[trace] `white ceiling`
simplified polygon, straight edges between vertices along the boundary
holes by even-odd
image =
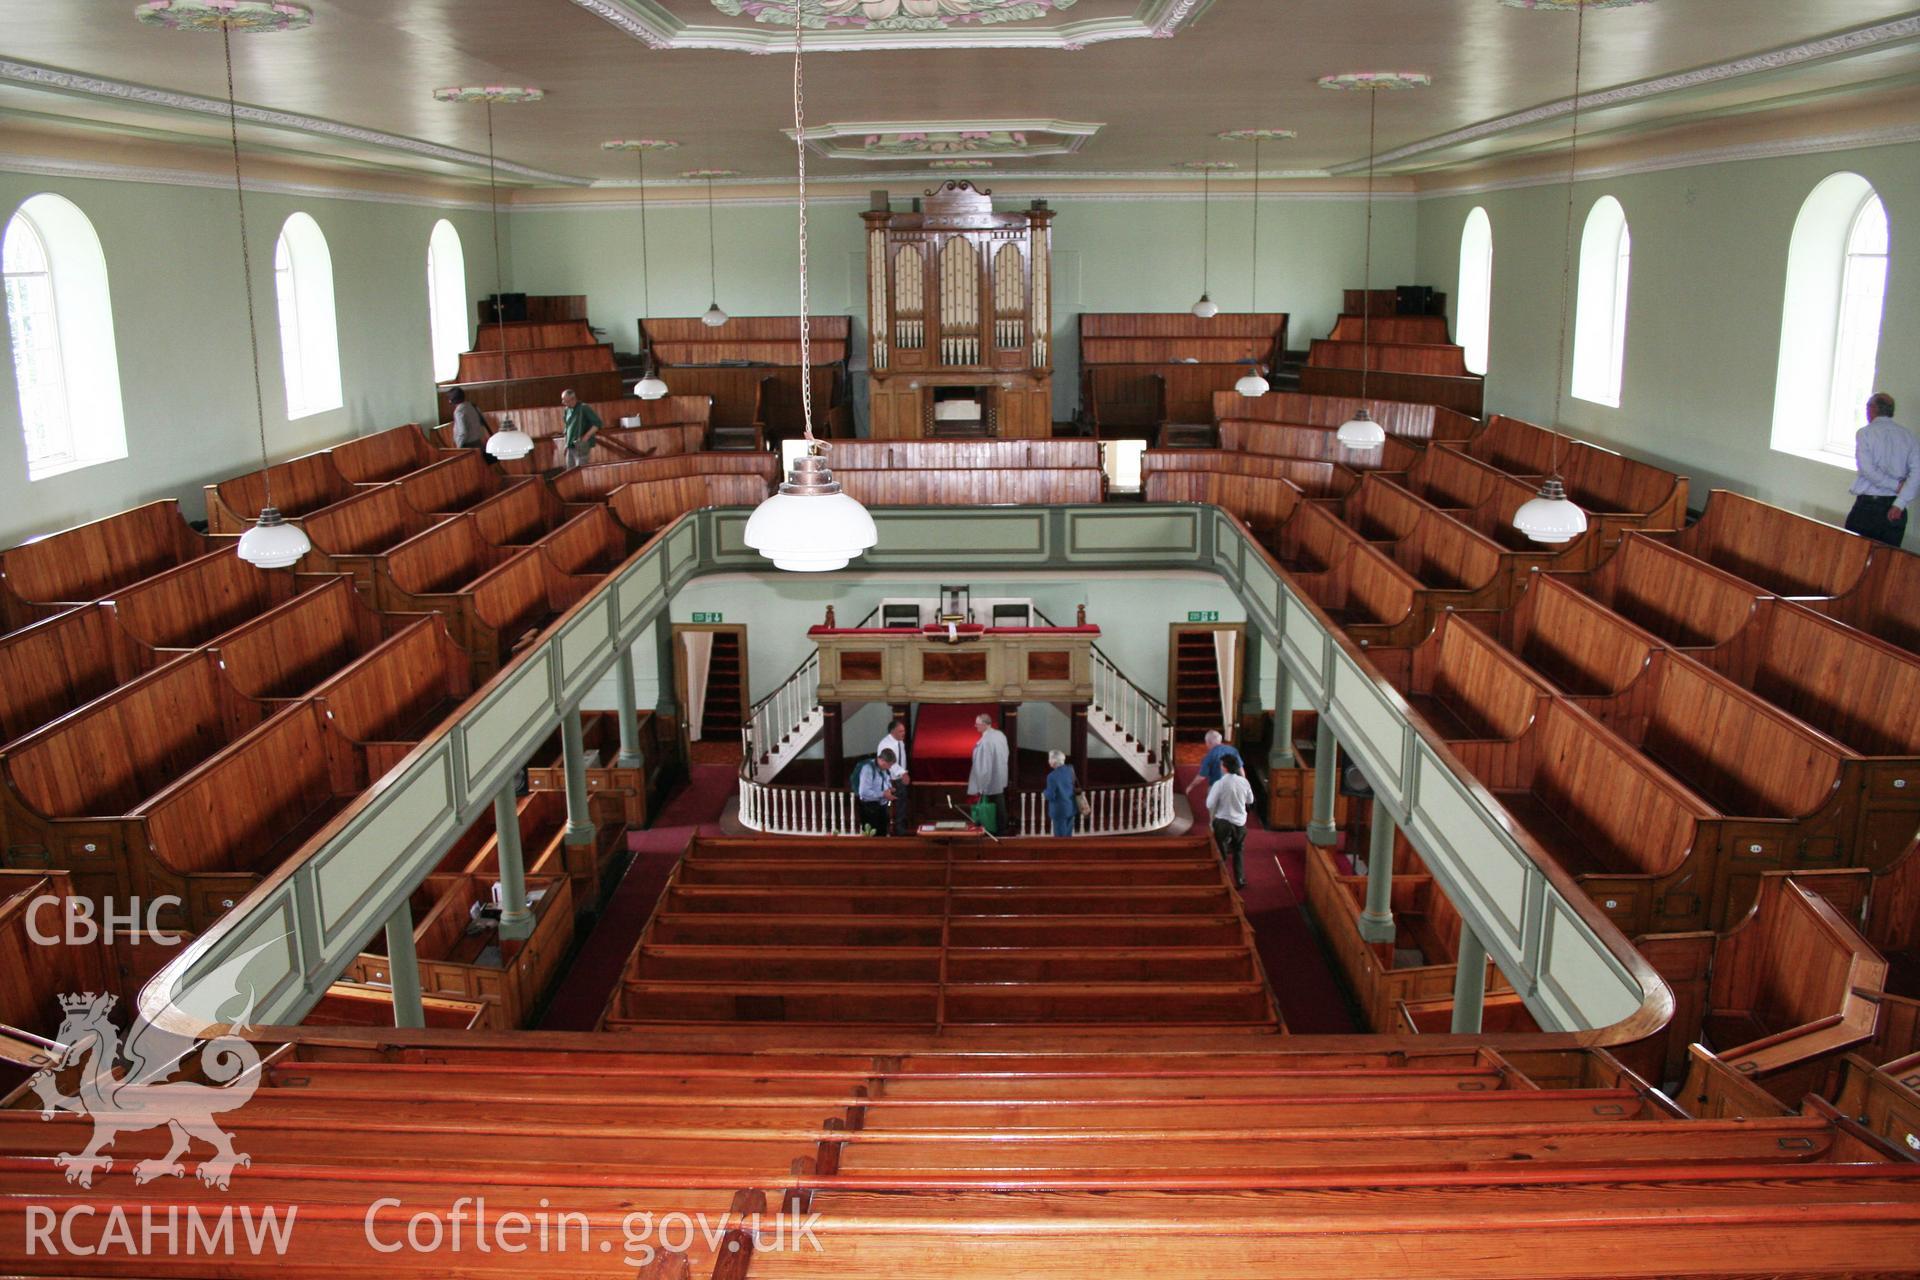
[[[821,131],[813,164],[822,179],[920,176],[930,156],[990,158],[993,175],[1168,175],[1203,157],[1252,163],[1252,147],[1213,139],[1223,129],[1287,128],[1298,137],[1262,148],[1269,175],[1322,176],[1365,167],[1367,95],[1319,90],[1318,75],[1351,70],[1420,71],[1433,77],[1430,89],[1379,95],[1378,140],[1388,174],[1473,166],[1564,142],[1576,16],[1476,0],[804,0],[821,18],[807,63],[808,123]],[[505,82],[543,87],[546,100],[494,112],[504,179],[541,187],[631,184],[636,161],[599,148],[609,137],[666,137],[684,145],[648,161],[650,179],[702,167],[740,170],[744,181],[776,179],[792,170],[790,56],[661,44],[792,45],[785,26],[754,20],[758,8],[792,0],[312,0],[314,23],[304,31],[234,37],[247,146],[321,163],[485,180],[486,110],[434,101],[438,85]],[[1823,103],[1920,82],[1920,10],[1905,0],[1660,0],[1587,13],[1585,132],[1617,138],[1690,121]],[[134,21],[132,0],[0,0],[0,123],[207,146],[224,140],[224,76],[217,37],[152,29]],[[979,12],[1014,3],[1036,6],[991,24]],[[987,133],[993,145],[957,143],[960,133]],[[903,32],[898,18],[945,23]],[[1020,42],[1081,47],[976,48]]]

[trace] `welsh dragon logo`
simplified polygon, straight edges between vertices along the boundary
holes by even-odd
[[[49,1121],[62,1112],[85,1115],[93,1121],[92,1139],[82,1152],[61,1154],[56,1160],[68,1181],[90,1189],[95,1174],[111,1171],[114,1161],[106,1152],[120,1134],[164,1127],[171,1132],[171,1146],[166,1155],[138,1162],[132,1171],[137,1185],[165,1176],[182,1177],[187,1171],[186,1158],[196,1139],[213,1149],[198,1165],[197,1177],[208,1186],[227,1190],[234,1171],[251,1163],[213,1117],[239,1109],[250,1100],[260,1084],[259,1050],[247,1038],[254,1002],[249,991],[245,1010],[219,1035],[183,1034],[137,1016],[124,1044],[111,1017],[117,997],[91,993],[62,996],[63,1021],[57,1035],[60,1054],[29,1082],[42,1101],[42,1118]],[[221,983],[230,1001],[241,994],[235,977],[258,948],[230,959],[208,980]],[[77,1093],[65,1094],[62,1078],[74,1077]]]

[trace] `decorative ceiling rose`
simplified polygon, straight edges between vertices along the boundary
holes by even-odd
[[[541,101],[544,97],[544,90],[536,87],[501,85],[476,85],[435,88],[432,97],[441,102],[482,102],[492,104],[514,104]]]
[[[878,160],[923,160],[936,156],[1009,156],[1042,157],[1075,154],[1104,127],[1101,123],[1037,119],[937,120],[838,122],[808,127],[803,140],[816,154],[832,159],[866,162]],[[790,129],[787,136],[798,140]]]
[[[607,151],[642,152],[660,152],[679,148],[682,144],[678,141],[655,139],[617,139],[603,142],[601,148]]]
[[[712,0],[714,7],[727,16],[747,16],[757,22],[791,28],[797,23],[811,29],[824,30],[837,27],[856,27],[879,31],[937,31],[961,24],[999,24],[1037,20],[1072,7],[1078,0]]]
[[[1349,72],[1321,76],[1317,82],[1320,88],[1334,90],[1402,90],[1430,86],[1432,77],[1423,73],[1401,72]]]
[[[310,26],[313,16],[309,7],[286,0],[148,0],[136,8],[136,18],[146,24],[180,30],[227,30],[238,33],[286,31]]]
[[[1216,160],[1182,162],[1178,167],[1186,170],[1203,173],[1233,171],[1240,167],[1236,162]]]
[[[1289,140],[1297,137],[1296,131],[1284,129],[1239,129],[1221,132],[1215,135],[1219,140],[1241,142],[1258,140],[1263,141]]]
[[[1507,7],[1570,12],[1583,7],[1589,9],[1611,9],[1632,7],[1648,3],[1652,0],[1500,0]]]
[[[938,159],[930,162],[929,168],[941,170],[970,170],[989,169],[993,167],[993,161],[981,159]]]
[[[707,181],[731,178],[740,176],[741,171],[729,169],[697,169],[681,172],[680,177],[685,180],[702,181]]]

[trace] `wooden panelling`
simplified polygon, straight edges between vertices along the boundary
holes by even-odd
[[[1770,594],[1793,597],[1831,597],[1848,595],[1860,586],[1876,544],[1835,526],[1813,520],[1728,490],[1713,490],[1700,521],[1663,539],[1682,551],[1752,583]]]
[[[1383,672],[1441,740],[1492,739],[1517,740],[1536,719],[1549,692],[1532,672],[1482,630],[1464,621],[1460,613],[1442,615],[1432,635],[1410,651],[1383,650],[1377,657]]]
[[[1405,344],[1451,344],[1445,315],[1420,316],[1343,314],[1336,321],[1330,337],[1336,341]]]
[[[1305,500],[1302,493],[1289,479],[1221,470],[1144,471],[1144,497],[1147,502],[1195,502],[1213,504],[1232,512],[1262,536],[1273,536],[1292,516],[1297,505]]]
[[[1607,697],[1624,690],[1644,673],[1661,641],[1554,575],[1533,574],[1511,609],[1497,615],[1476,616],[1499,641],[1563,694]]]
[[[377,646],[385,638],[390,620],[373,612],[346,577],[335,577],[218,638],[211,646],[228,680],[246,697],[272,700],[302,697],[324,678]]]
[[[1080,340],[1115,338],[1152,339],[1262,338],[1283,349],[1289,317],[1286,313],[1232,312],[1223,311],[1210,318],[1195,317],[1191,312],[1157,313],[1109,313],[1083,312],[1077,320]]]
[[[425,514],[407,501],[399,487],[391,484],[369,488],[353,498],[328,508],[302,523],[313,548],[298,566],[303,573],[348,575],[371,604],[378,604],[372,564],[401,543],[435,526],[448,517]]]
[[[393,638],[338,666],[336,675],[311,687],[312,693],[339,732],[357,743],[402,743],[412,745],[434,727],[473,691],[470,666],[438,617],[422,617],[401,628]]]
[[[1214,472],[1286,480],[1300,490],[1305,497],[1337,501],[1352,492],[1361,479],[1357,471],[1336,463],[1220,449],[1150,448],[1142,456],[1141,469],[1148,501],[1154,501],[1155,477],[1175,472]]]
[[[985,468],[996,469],[1043,468],[1099,468],[1102,460],[1099,440],[1062,439],[1058,440],[834,441],[826,456],[835,473],[856,470]]]
[[[418,470],[438,460],[440,455],[418,424],[407,424],[336,445],[330,452],[340,474],[353,484],[368,484],[394,480]]]
[[[1334,397],[1365,396],[1437,406],[1477,419],[1483,413],[1484,379],[1478,376],[1438,376],[1376,369],[1371,372],[1345,368],[1310,366],[1301,370],[1299,388],[1303,393]]]
[[[591,345],[595,343],[594,335],[584,319],[544,322],[534,321],[486,322],[477,327],[473,346],[475,351],[520,351],[544,348]]]
[[[103,604],[76,607],[0,638],[0,743],[12,740],[120,686],[144,670],[152,657],[143,646],[130,642],[121,631],[112,610]]]
[[[1444,377],[1468,377],[1463,348],[1452,344],[1421,344],[1385,342],[1376,338],[1369,344],[1353,341],[1318,339],[1311,344],[1307,367],[1356,370],[1364,368],[1382,372]]]
[[[241,560],[232,548],[151,577],[116,593],[112,602],[118,623],[128,636],[152,649],[190,649],[205,644],[227,630],[294,596],[297,587],[292,573],[261,570]]]
[[[992,505],[1039,505],[1101,502],[1105,495],[1105,474],[1097,468],[1058,469],[1046,468],[1010,469],[967,468],[836,472],[844,490],[862,504],[887,506]]]
[[[618,370],[578,373],[565,373],[536,377],[523,375],[516,359],[514,379],[471,381],[443,384],[437,389],[436,418],[443,423],[451,421],[453,408],[445,393],[455,385],[461,386],[469,403],[491,417],[500,413],[558,404],[563,391],[572,389],[582,401],[595,402],[617,399],[627,394],[627,382]]]
[[[447,385],[461,385],[614,371],[616,367],[612,346],[605,344],[590,343],[570,346],[501,351],[496,349],[472,350],[461,354],[458,373]]]
[[[1228,391],[1251,370],[1246,363],[1174,363],[1088,365],[1082,372],[1082,407],[1092,424],[1103,429],[1152,428],[1167,423],[1205,423],[1212,420],[1215,397]]]
[[[1215,336],[1172,338],[1090,338],[1083,335],[1081,341],[1082,366],[1109,365],[1168,365],[1188,362],[1226,364],[1271,364],[1275,345],[1271,339],[1258,336],[1236,338]]]
[[[186,523],[175,500],[161,500],[37,539],[0,553],[0,624],[9,632],[77,604],[98,600],[143,579],[209,554],[225,544],[195,533]]]
[[[1419,457],[1419,447],[1391,437],[1379,448],[1357,450],[1348,448],[1339,442],[1335,428],[1286,424],[1248,419],[1222,419],[1218,425],[1220,445],[1223,449],[1336,463],[1359,471],[1378,470],[1401,472],[1408,470]]]
[[[1920,651],[1920,557],[1895,547],[1874,546],[1868,566],[1855,588],[1814,605],[1825,613],[1910,652]]]
[[[210,532],[217,534],[240,534],[252,525],[269,501],[287,517],[298,518],[354,495],[355,487],[339,470],[330,451],[324,450],[207,486],[205,492]]]
[[[663,528],[687,512],[710,506],[755,506],[772,492],[772,486],[762,474],[701,474],[674,478],[631,481],[614,490],[606,501],[616,518],[632,532],[645,537]]]
[[[461,450],[440,461],[394,482],[405,500],[423,514],[447,514],[468,511],[515,481],[504,478],[492,468],[480,450]]]
[[[1566,583],[1669,644],[1685,649],[1724,644],[1755,617],[1761,592],[1739,579],[1683,554],[1644,534],[1627,534],[1609,559],[1590,572],[1559,575]]]
[[[74,941],[56,923],[78,896],[67,873],[59,871],[0,871],[0,1025],[49,1039],[57,1035],[63,1021],[62,998],[84,992],[119,994],[122,985],[109,964],[109,950],[94,941]]]
[[[728,451],[684,454],[590,465],[569,470],[553,478],[553,489],[566,504],[603,502],[619,489],[632,483],[706,476],[739,476],[756,478],[770,485],[780,479],[778,460],[770,454]]]

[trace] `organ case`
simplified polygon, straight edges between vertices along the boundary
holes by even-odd
[[[1045,438],[1051,436],[1050,224],[1054,213],[1041,200],[1021,212],[994,212],[990,192],[963,181],[950,181],[927,193],[918,211],[895,213],[889,206],[866,211],[869,269],[871,435],[879,440],[978,437]]]

